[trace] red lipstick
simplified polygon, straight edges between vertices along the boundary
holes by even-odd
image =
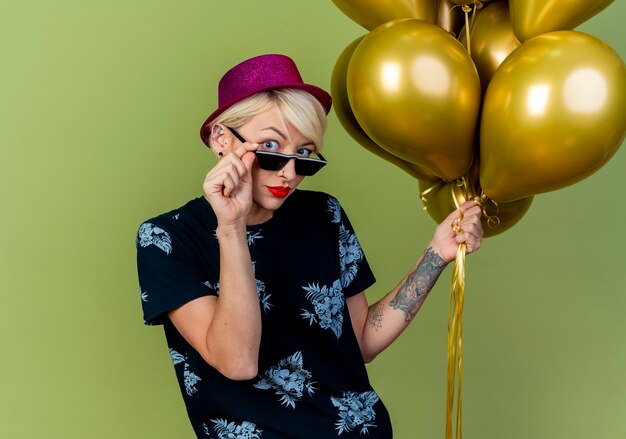
[[[271,194],[279,198],[283,198],[287,196],[291,190],[291,188],[287,186],[288,187],[278,186],[273,187],[267,186],[268,189]]]

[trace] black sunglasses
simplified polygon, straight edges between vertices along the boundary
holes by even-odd
[[[304,176],[311,176],[315,174],[325,166],[327,162],[321,154],[317,153],[319,159],[294,155],[289,155],[268,151],[257,151],[255,153],[259,167],[264,170],[273,171],[278,171],[285,167],[290,159],[295,159],[295,170],[296,174]],[[247,142],[234,128],[226,127],[242,144]]]

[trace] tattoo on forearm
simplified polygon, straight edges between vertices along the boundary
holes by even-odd
[[[430,247],[425,252],[424,256],[415,269],[408,275],[406,280],[389,304],[392,308],[400,310],[404,312],[406,322],[410,322],[418,311],[446,265],[446,262],[436,253]]]
[[[383,312],[383,305],[380,303],[376,303],[369,310],[367,319],[369,324],[373,327],[376,332],[380,328],[382,328]]]

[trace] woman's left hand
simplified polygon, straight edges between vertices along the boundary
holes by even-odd
[[[443,259],[447,262],[454,261],[459,245],[465,241],[468,254],[480,249],[483,237],[483,231],[480,219],[482,210],[480,205],[473,199],[462,204],[460,208],[463,213],[462,218],[458,209],[451,213],[436,229],[429,246],[435,252]]]

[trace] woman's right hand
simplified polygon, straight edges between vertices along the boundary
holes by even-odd
[[[245,224],[246,216],[250,210],[252,203],[252,182],[251,169],[256,157],[253,152],[258,148],[258,143],[244,143],[235,150],[224,155],[208,173],[204,181],[203,186],[205,197],[212,207],[217,217],[219,225],[225,226]]]

